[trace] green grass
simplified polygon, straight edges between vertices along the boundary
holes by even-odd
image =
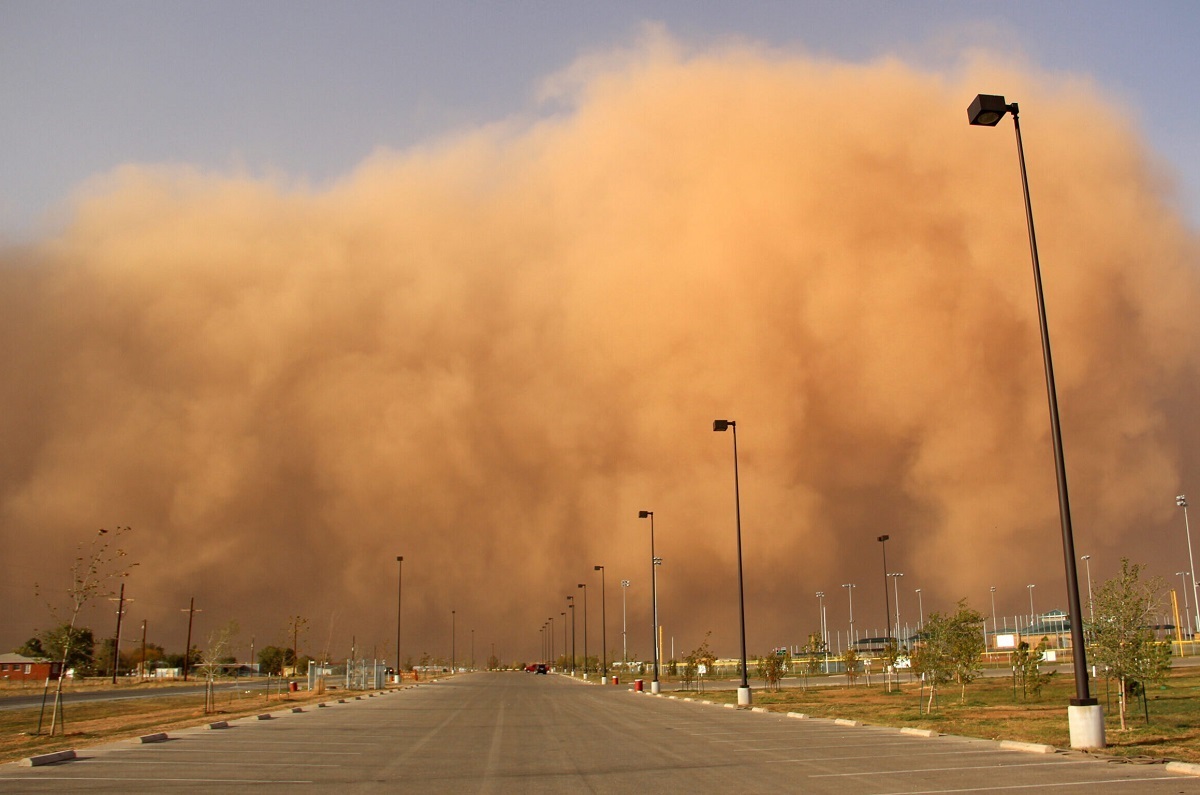
[[[1066,706],[1075,695],[1074,682],[1070,676],[1052,675],[1038,698],[1022,699],[1018,691],[1015,701],[1010,678],[978,680],[967,687],[965,704],[959,704],[959,689],[954,685],[941,690],[934,711],[927,713],[918,683],[904,682],[890,694],[875,676],[872,686],[788,688],[775,692],[759,689],[754,692],[754,705],[781,712],[800,712],[815,717],[852,719],[876,725],[925,728],[948,734],[1000,740],[1012,740],[1070,747]],[[1093,683],[1093,694],[1105,708],[1107,753],[1127,757],[1153,757],[1200,763],[1200,669],[1178,669],[1160,686],[1153,686],[1148,694],[1149,725],[1140,700],[1131,700],[1125,731],[1120,731],[1116,687],[1111,688],[1111,704],[1106,698],[1104,681]],[[711,684],[701,697],[720,702],[736,703],[736,690],[713,690]]]

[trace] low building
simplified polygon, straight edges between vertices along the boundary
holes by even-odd
[[[58,679],[61,668],[61,662],[54,662],[43,659],[26,657],[15,653],[0,654],[0,681],[44,681],[48,679]]]

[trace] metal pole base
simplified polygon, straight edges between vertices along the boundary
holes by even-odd
[[[1099,703],[1088,705],[1072,705],[1068,706],[1069,731],[1071,748],[1079,750],[1088,749],[1102,749],[1106,747],[1105,736],[1105,726],[1102,707]]]
[[[739,687],[737,691],[737,698],[738,706],[750,706],[752,702],[751,689],[747,686],[745,687]]]
[[[651,681],[651,694],[656,695],[660,693],[661,689],[660,682],[658,681]]]

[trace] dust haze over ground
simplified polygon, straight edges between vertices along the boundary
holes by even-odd
[[[1040,611],[1067,607],[1042,366],[1012,120],[991,129],[968,127],[965,110],[975,93],[1003,93],[1021,109],[1058,380],[1078,554],[1090,554],[1094,578],[1112,576],[1124,554],[1177,582],[1187,557],[1176,493],[1199,490],[1195,404],[1200,323],[1196,233],[1181,220],[1169,175],[1100,87],[970,55],[954,75],[927,73],[893,60],[854,65],[740,45],[692,52],[657,34],[624,51],[588,56],[546,82],[543,117],[508,119],[406,151],[381,150],[332,188],[316,189],[276,176],[200,173],[184,165],[128,165],[81,187],[74,217],[57,238],[0,255],[0,321],[7,344],[0,387],[3,579],[0,643],[7,650],[50,622],[32,587],[64,588],[74,546],[101,526],[131,525],[128,627],[147,619],[151,641],[182,648],[189,597],[201,608],[196,636],[237,618],[243,647],[282,642],[289,615],[310,619],[301,651],[394,656],[398,555],[404,555],[404,656],[449,656],[452,609],[458,660],[475,657],[533,658],[547,617],[561,652],[566,595],[577,594],[577,644],[582,654],[582,583],[588,583],[589,652],[600,650],[600,563],[606,566],[609,654],[621,655],[621,578],[628,579],[629,652],[649,656],[649,526],[636,512],[654,510],[662,624],[682,656],[711,629],[718,653],[737,653],[737,590],[731,434],[713,434],[713,418],[737,420],[750,654],[802,641],[817,625],[816,590],[825,591],[831,633],[847,624],[845,583],[854,582],[855,623],[864,633],[885,623],[879,533],[889,533],[888,569],[901,573],[901,621],[915,624],[919,587],[927,614],[965,596],[986,614],[992,584],[1000,614],[1027,613],[1030,582]],[[110,635],[113,609],[105,602],[84,621]]]

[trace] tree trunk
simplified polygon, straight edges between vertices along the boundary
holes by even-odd
[[[1120,731],[1126,731],[1126,722],[1125,718],[1126,710],[1126,679],[1120,676],[1119,681],[1120,690],[1119,699]]]

